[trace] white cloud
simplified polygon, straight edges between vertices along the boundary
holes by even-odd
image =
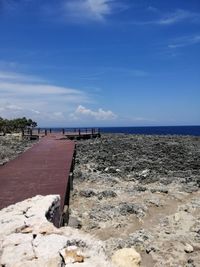
[[[40,111],[32,109],[30,111],[36,114],[40,114]]]
[[[3,103],[4,99],[1,99],[0,102],[0,117],[7,118],[12,118],[22,116],[20,115],[24,116],[24,111],[23,107],[22,107],[18,105],[12,103],[14,102],[8,103],[10,102],[4,102]],[[1,97],[1,93],[0,95]]]
[[[3,80],[6,81],[12,81],[17,82],[15,81],[26,82],[42,82],[43,80],[38,78],[34,76],[21,74],[13,72],[10,72],[0,71],[0,80],[3,81]]]
[[[180,9],[179,9],[167,14],[165,13],[161,13],[158,9],[156,14],[156,11],[155,14],[160,17],[153,19],[155,20],[143,21],[133,21],[129,24],[138,25],[159,25],[163,26],[172,25],[183,22],[185,21],[195,23],[193,22],[199,23],[200,21],[200,14],[186,10]]]
[[[91,102],[91,100],[88,96],[84,91],[72,88],[57,86],[45,83],[41,83],[39,79],[29,75],[11,72],[4,72],[0,71],[0,116],[10,118],[21,116],[25,116],[30,117],[42,124],[47,123],[53,123],[57,121],[67,121],[69,113],[79,104]]]
[[[157,7],[152,6],[148,6],[147,9],[149,11],[155,13],[159,12],[159,9],[155,8]]]
[[[173,24],[186,20],[192,20],[197,17],[197,14],[195,13],[183,10],[180,9],[180,10],[175,11],[174,13],[168,14],[164,16],[160,20],[159,19],[157,23],[163,25],[168,25]]]
[[[22,107],[16,106],[18,105],[13,105],[8,103],[4,104],[6,105],[0,106],[0,112],[13,111],[19,111],[23,110]]]
[[[171,44],[168,45],[168,48],[174,49],[184,47],[193,45],[198,44],[200,43],[200,35],[195,35],[193,36],[186,36],[174,39],[171,43]]]
[[[52,97],[56,100],[56,98],[61,98],[67,100],[67,102],[72,102],[76,103],[83,102],[88,102],[89,100],[88,96],[82,91],[77,89],[66,87],[58,86],[50,84],[43,82],[45,81],[34,76],[18,73],[10,72],[6,72],[0,71],[0,93],[1,97],[12,96],[19,99],[29,98],[30,99],[36,97],[40,97],[40,99]]]
[[[103,121],[109,120],[113,120],[117,118],[117,115],[112,112],[113,111],[108,110],[106,111],[101,108],[100,108],[96,111],[94,111],[90,109],[83,107],[85,106],[79,105],[74,113],[71,114],[71,118],[76,120],[80,118],[92,118],[96,120]]]
[[[63,95],[63,97],[67,96],[72,100],[73,96],[75,101],[76,101],[76,96],[78,100],[80,96],[81,97],[84,97],[83,93],[79,90],[68,88],[62,87],[46,84],[23,83],[11,82],[5,82],[0,80],[0,90],[5,91],[10,94],[25,95],[41,95],[39,96],[46,95]]]
[[[36,12],[43,16],[51,17],[55,20],[79,23],[80,22],[93,21],[104,22],[108,16],[114,13],[123,11],[129,7],[124,3],[128,0],[68,0],[46,1],[24,0],[16,1],[18,0],[0,0],[0,10],[2,4],[2,10],[9,11],[13,13],[16,9],[18,12],[27,11]]]
[[[111,111],[100,108],[96,111],[91,110],[84,107],[83,104],[92,102],[91,98],[83,91],[77,89],[53,85],[39,82],[39,79],[23,74],[11,72],[0,72],[0,116],[6,118],[12,118],[25,116],[29,117],[38,122],[39,126],[49,126],[71,125],[75,122],[79,125],[93,121],[110,121],[115,119],[118,117]]]
[[[23,108],[19,106],[12,104],[7,104],[9,105],[5,106],[6,109],[11,110],[15,110],[15,111],[19,110],[23,110]]]
[[[125,7],[125,6],[119,3],[118,0],[66,0],[64,6],[67,18],[71,18],[75,22],[86,20],[100,21],[104,21],[106,17],[107,16],[111,14],[117,10],[120,10]]]
[[[63,112],[57,111],[59,112],[54,112],[53,115],[58,118],[63,119],[66,117],[64,116]]]

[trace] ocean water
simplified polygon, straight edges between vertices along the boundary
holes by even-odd
[[[158,126],[160,127],[155,126],[153,127],[99,127],[101,133],[115,133],[134,134],[153,135],[187,135],[200,136],[200,126]],[[56,128],[52,127],[52,132],[60,132],[63,130],[60,128]],[[74,131],[75,128],[65,128],[66,131]],[[82,132],[86,128],[80,128]],[[92,127],[88,127],[88,129],[91,128]]]
[[[103,133],[117,133],[134,134],[153,135],[189,135],[200,136],[200,126],[158,126],[160,127],[154,126],[156,127],[110,127],[100,128],[100,131]]]

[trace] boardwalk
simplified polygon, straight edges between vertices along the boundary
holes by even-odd
[[[69,185],[68,180],[71,169],[75,147],[75,143],[72,141],[62,139],[61,136],[52,134],[42,138],[40,142],[34,145],[33,147],[22,154],[14,160],[9,162],[5,165],[0,167],[0,209],[9,205],[37,195],[59,194],[61,197],[61,210],[68,200],[67,201],[66,191],[68,195]]]

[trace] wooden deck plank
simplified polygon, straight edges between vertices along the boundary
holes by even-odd
[[[31,148],[17,157],[17,158],[0,167],[0,209],[9,205],[37,195],[59,194],[61,197],[61,208],[63,208],[65,203],[65,195],[67,191],[68,180],[75,147],[75,143],[71,141],[62,139],[63,136],[52,134],[43,138]]]

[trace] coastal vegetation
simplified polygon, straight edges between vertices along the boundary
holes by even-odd
[[[4,136],[6,133],[23,132],[26,130],[31,129],[37,126],[37,122],[36,122],[31,119],[27,119],[26,117],[11,119],[5,119],[1,117],[0,118],[0,133],[3,133]]]

